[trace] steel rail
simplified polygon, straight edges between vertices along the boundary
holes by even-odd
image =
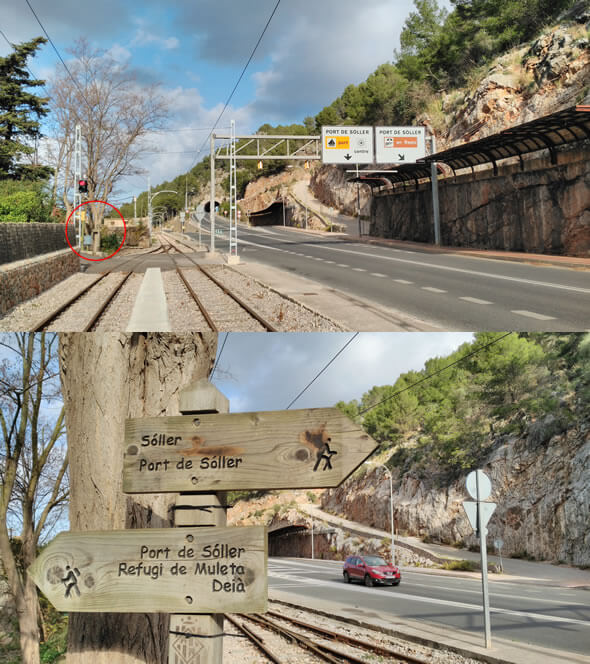
[[[67,299],[66,301],[51,313],[44,317],[36,326],[32,331],[35,332],[40,332],[50,323],[55,319],[66,309],[78,299],[84,295],[96,284],[107,276],[112,272],[105,272],[95,280],[82,289],[81,291]]]
[[[412,655],[410,655],[379,645],[369,644],[356,638],[315,625],[269,610],[266,615],[272,616],[317,633],[329,638],[357,647],[370,650],[372,654],[401,658],[413,664],[429,664],[432,660]]]
[[[239,630],[246,634],[251,641],[272,661],[276,664],[283,664],[283,660],[279,659],[268,647],[264,645],[263,639],[257,635],[242,623],[240,623],[227,614],[224,614],[225,618],[235,626]]]
[[[180,277],[183,282],[189,293],[193,298],[202,314],[206,320],[212,331],[219,332],[219,330],[215,324],[194,290],[187,280],[182,272],[181,268],[176,267],[176,272]]]
[[[221,289],[244,309],[254,318],[265,327],[267,331],[275,332],[279,330],[245,302],[241,298],[231,291],[205,268],[193,261],[196,267],[200,270]]]
[[[131,275],[133,272],[127,272],[119,282],[119,283],[115,285],[107,295],[102,304],[86,326],[83,331],[86,332],[90,331],[96,322],[104,312],[108,305],[109,305]]]
[[[253,615],[244,615],[240,614],[240,617],[245,618],[259,624],[288,638],[295,641],[326,661],[332,664],[341,664],[347,661],[353,664],[366,664],[366,660],[360,659],[353,655],[345,653],[324,644],[320,644],[305,636],[297,632],[279,625],[259,614]]]

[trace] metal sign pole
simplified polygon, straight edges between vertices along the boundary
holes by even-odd
[[[431,181],[433,205],[433,217],[434,229],[435,243],[438,247],[441,245],[440,222],[439,196],[438,189],[438,179],[437,162],[433,161],[431,164]],[[433,134],[431,137],[431,153],[434,154],[436,149],[435,144],[435,138]]]
[[[480,542],[480,554],[482,573],[482,590],[484,610],[484,621],[485,643],[485,648],[491,648],[490,610],[489,603],[488,581],[487,570],[487,556],[486,541],[487,527],[481,523],[481,506],[480,491],[481,475],[483,475],[483,471],[477,469],[476,474],[477,500],[477,520]]]
[[[312,561],[314,558],[314,521],[312,516],[311,536],[311,555]]]

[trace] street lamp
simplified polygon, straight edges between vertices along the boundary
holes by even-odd
[[[389,477],[390,489],[390,515],[391,537],[391,564],[395,566],[395,557],[394,534],[394,523],[393,500],[393,492],[392,475],[390,469],[386,465],[379,463],[374,462],[366,461],[364,465],[373,466],[379,466],[383,468],[387,473]]]

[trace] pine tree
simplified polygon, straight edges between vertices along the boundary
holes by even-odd
[[[27,89],[44,85],[44,81],[32,78],[27,68],[27,60],[47,40],[41,36],[29,41],[14,46],[14,52],[5,57],[0,57],[0,180],[15,179],[39,180],[46,179],[52,174],[49,167],[23,163],[21,157],[32,154],[35,149],[27,143],[32,139],[37,139],[41,136],[39,119],[49,113],[48,106],[49,98],[39,97]]]

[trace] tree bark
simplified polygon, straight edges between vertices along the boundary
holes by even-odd
[[[60,336],[60,365],[68,435],[70,470],[70,521],[72,531],[157,527],[172,526],[172,508],[177,494],[126,495],[122,493],[122,467],[125,418],[179,415],[178,397],[181,387],[209,375],[215,358],[217,339],[215,333],[193,333],[181,336],[170,334],[152,334],[68,333]],[[169,618],[167,614],[142,614],[74,613],[70,615],[67,664],[163,664],[167,659]]]

